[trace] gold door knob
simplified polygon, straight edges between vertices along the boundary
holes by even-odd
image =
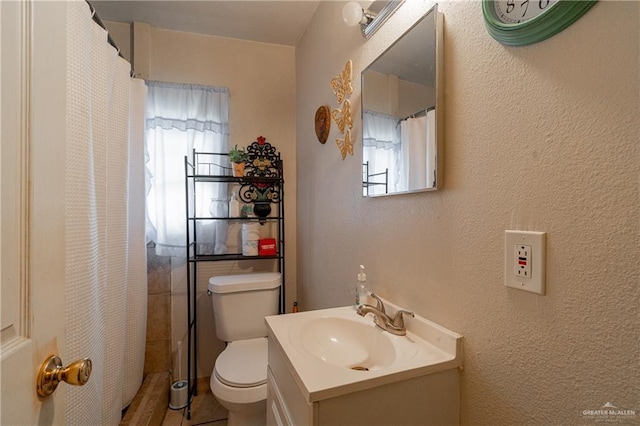
[[[64,381],[69,384],[82,386],[87,383],[90,377],[92,368],[92,361],[88,358],[75,361],[65,368],[62,363],[61,359],[57,356],[51,355],[42,365],[39,372],[37,380],[37,392],[39,396],[46,397],[52,394],[55,390],[60,382]]]

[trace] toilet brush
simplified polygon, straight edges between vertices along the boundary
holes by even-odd
[[[188,380],[182,380],[181,367],[182,341],[179,341],[177,345],[178,346],[177,351],[178,376],[178,380],[173,382],[171,388],[171,396],[170,401],[169,408],[174,409],[180,409],[184,408],[187,404],[188,394]]]

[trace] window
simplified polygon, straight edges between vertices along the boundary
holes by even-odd
[[[186,230],[185,171],[184,156],[192,157],[193,150],[201,152],[228,152],[229,89],[206,86],[148,81],[147,108],[146,112],[147,184],[147,241],[156,241],[156,254],[167,256],[186,256]],[[226,253],[226,224],[222,221],[212,221],[196,230],[198,240],[210,244],[209,253]],[[196,207],[196,216],[211,217],[209,210],[211,203],[217,210],[227,208],[227,190],[226,185],[207,185],[206,193],[199,193],[198,199],[203,201]],[[223,215],[224,211],[218,211],[218,215]]]

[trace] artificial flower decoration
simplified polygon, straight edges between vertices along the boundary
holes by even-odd
[[[282,177],[282,162],[280,156],[275,147],[268,142],[264,136],[258,136],[256,140],[249,145],[246,150],[247,157],[245,175],[248,179],[241,183],[241,188],[239,192],[240,199],[245,202],[273,202],[275,203],[280,201],[280,185],[274,185],[272,179],[276,179]]]

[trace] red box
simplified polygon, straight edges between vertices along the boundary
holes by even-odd
[[[276,245],[276,240],[273,238],[266,238],[264,239],[260,239],[258,246],[260,256],[273,256],[277,254]]]

